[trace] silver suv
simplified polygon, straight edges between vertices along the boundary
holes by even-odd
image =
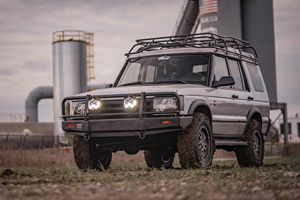
[[[73,147],[75,160],[78,167],[83,170],[89,168],[103,170],[109,166],[112,158],[112,152],[123,151],[129,154],[135,154],[143,149],[147,166],[153,168],[171,168],[174,160],[174,154],[178,153],[180,163],[183,168],[206,167],[211,165],[215,148],[235,152],[239,164],[243,166],[259,166],[263,164],[264,150],[264,136],[269,128],[269,101],[267,92],[259,66],[256,51],[248,42],[236,38],[207,33],[188,35],[164,37],[137,40],[137,42],[126,55],[127,59],[114,84],[109,84],[106,88],[69,97],[63,100],[62,116],[64,120],[62,124],[63,130],[74,135]]]

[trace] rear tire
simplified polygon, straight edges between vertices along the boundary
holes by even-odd
[[[205,114],[201,113],[194,113],[192,122],[189,127],[187,132],[182,132],[178,134],[177,142],[177,146],[178,150],[180,165],[185,169],[189,168],[206,167],[210,166],[212,162],[213,154],[215,150],[213,134],[210,123],[209,118]]]
[[[247,142],[247,146],[245,147],[237,147],[235,151],[237,158],[239,164],[244,167],[255,166],[260,166],[263,164],[264,152],[264,139],[262,131],[261,125],[257,120],[253,119],[252,118],[248,126],[244,137],[246,142]]]
[[[112,157],[112,153],[110,152],[98,152],[96,148],[96,146],[91,140],[87,141],[83,137],[79,136],[74,136],[73,143],[73,149],[75,162],[79,169],[86,171],[86,170],[91,169],[95,169],[101,171],[106,170],[109,166],[111,162]]]
[[[163,168],[168,169],[172,168],[173,163],[174,159],[174,155],[169,156],[165,156],[160,152],[162,151],[154,150],[145,150],[144,152],[144,156],[146,163],[149,168],[160,168],[165,167]]]

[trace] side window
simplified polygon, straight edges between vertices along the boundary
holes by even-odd
[[[255,91],[264,92],[263,82],[262,81],[259,71],[258,66],[257,66],[253,64],[247,63],[247,67],[250,74],[251,79],[254,87]]]
[[[229,74],[226,61],[225,58],[220,57],[216,56],[215,57],[215,70],[214,79],[215,81],[219,81],[221,77],[225,76],[229,76]],[[222,88],[229,88],[232,86],[222,86],[224,87],[219,87]]]
[[[229,76],[229,75],[226,62],[225,58],[220,57],[216,56],[215,59],[215,72],[214,77],[215,81],[219,81],[221,77],[225,76]]]
[[[234,78],[235,84],[234,83],[233,88],[239,90],[243,90],[244,88],[243,79],[242,79],[240,67],[238,62],[233,60],[228,59],[228,63],[230,72],[230,75]]]

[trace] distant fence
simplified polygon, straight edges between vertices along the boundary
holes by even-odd
[[[20,148],[28,149],[33,148],[46,148],[66,146],[70,144],[71,144],[72,137],[57,136],[53,136],[53,135],[49,136],[41,135],[28,136],[18,135],[12,135],[8,134],[10,135],[0,135],[0,145],[1,147]]]

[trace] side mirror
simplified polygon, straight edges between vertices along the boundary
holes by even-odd
[[[110,88],[114,85],[112,84],[107,84],[106,83],[105,88]]]
[[[222,77],[221,77],[219,81],[214,81],[212,85],[213,87],[218,88],[216,87],[227,86],[234,85],[235,83],[234,79],[232,78],[234,77],[228,76],[224,76]]]

